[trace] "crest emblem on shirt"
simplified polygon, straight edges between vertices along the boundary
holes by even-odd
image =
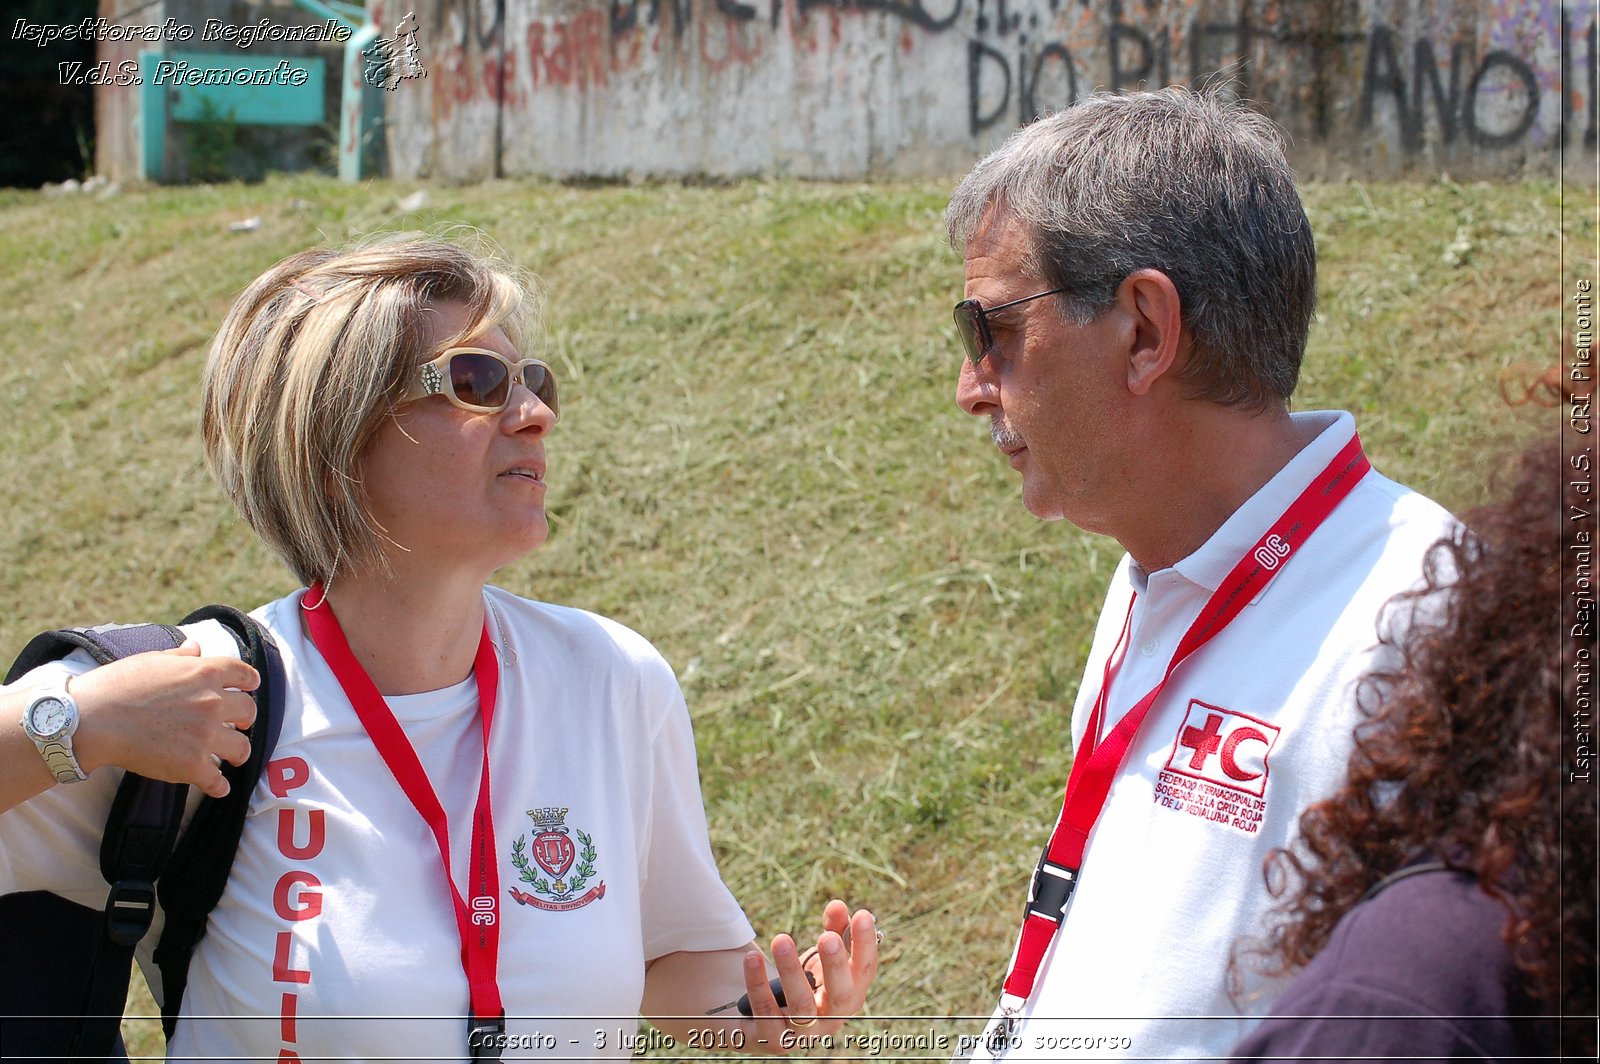
[[[518,903],[549,911],[567,911],[583,907],[605,896],[605,882],[589,885],[596,876],[597,849],[592,836],[578,828],[569,828],[565,823],[568,807],[544,807],[527,811],[535,829],[530,840],[528,835],[519,835],[512,846],[512,861],[521,882],[529,886],[528,892],[511,887],[510,894]]]
[[[1154,801],[1161,806],[1250,834],[1256,833],[1264,817],[1270,755],[1281,733],[1281,728],[1258,718],[1192,699],[1180,725],[1167,763],[1156,779]]]

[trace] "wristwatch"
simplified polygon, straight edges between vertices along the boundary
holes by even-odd
[[[46,683],[25,709],[21,719],[22,728],[35,745],[58,783],[78,782],[88,778],[81,768],[73,752],[72,739],[79,725],[79,707],[67,690],[66,680],[58,679]]]

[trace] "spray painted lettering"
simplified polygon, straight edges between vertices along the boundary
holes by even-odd
[[[432,144],[448,132],[457,147],[437,146],[433,166],[448,172],[450,153],[469,160],[484,153],[458,150],[464,139],[493,135],[495,173],[504,157],[543,159],[552,151],[624,152],[595,139],[618,136],[617,114],[650,109],[694,117],[731,157],[758,109],[768,131],[792,120],[884,138],[884,128],[943,150],[953,170],[1011,128],[1097,91],[1226,80],[1231,92],[1262,103],[1302,143],[1383,143],[1400,159],[1465,158],[1566,147],[1594,151],[1596,143],[1596,15],[1591,7],[1546,3],[1478,5],[1448,0],[1420,0],[1400,16],[1378,0],[1143,0],[583,0],[509,5],[505,0],[415,0],[422,63],[437,76],[404,87],[428,94],[430,122],[402,119],[394,135]],[[898,142],[856,152],[861,159],[893,160]],[[393,19],[395,4],[380,3],[374,17]],[[525,138],[549,139],[558,128],[563,143],[532,145]],[[873,112],[865,123],[848,119],[863,109]],[[707,169],[703,158],[682,169]]]

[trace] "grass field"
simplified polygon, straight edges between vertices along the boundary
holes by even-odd
[[[522,181],[430,190],[426,208],[404,215],[395,204],[415,186],[276,177],[263,184],[148,190],[101,200],[0,193],[0,385],[13,410],[0,424],[8,500],[0,515],[0,648],[59,623],[175,617],[206,600],[253,606],[292,589],[289,573],[250,538],[202,470],[196,427],[197,383],[206,343],[234,293],[286,253],[367,233],[461,223],[479,227],[543,279],[548,297],[546,357],[562,376],[564,419],[550,446],[550,543],[497,580],[516,592],[610,614],[652,638],[678,670],[695,720],[708,817],[724,875],[762,933],[805,927],[832,895],[874,908],[889,939],[870,1009],[878,1016],[987,1014],[1012,942],[1026,875],[1053,819],[1068,768],[1067,719],[1105,580],[1121,553],[1116,543],[1031,519],[983,424],[961,415],[951,402],[959,355],[948,312],[961,290],[961,263],[941,240],[945,184],[570,187]],[[1376,467],[1458,509],[1484,500],[1504,456],[1525,439],[1556,434],[1555,412],[1506,405],[1500,380],[1556,361],[1563,301],[1577,275],[1594,277],[1593,189],[1563,190],[1539,181],[1508,184],[1309,185],[1305,194],[1321,252],[1321,304],[1296,406],[1351,408]],[[259,229],[234,235],[228,223],[259,216]],[[155,1052],[160,1039],[144,1030],[134,1046]]]

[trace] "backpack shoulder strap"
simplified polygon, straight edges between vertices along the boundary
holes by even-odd
[[[255,693],[256,719],[249,731],[250,755],[244,765],[222,767],[231,789],[225,798],[202,801],[173,853],[167,876],[159,883],[160,901],[167,920],[153,957],[161,973],[163,1026],[170,1039],[186,987],[190,956],[205,932],[207,918],[225,890],[238,846],[251,796],[281,732],[286,681],[280,655],[270,633],[254,619],[232,607],[211,605],[191,613],[183,623],[212,620],[222,624],[239,644],[241,658],[256,668],[261,680]]]
[[[44,632],[31,639],[15,660],[5,676],[4,683],[11,684],[28,672],[44,664],[62,659],[75,650],[83,649],[99,664],[103,665],[135,653],[167,649],[180,645],[184,637],[182,631],[170,625],[141,624],[126,626],[106,626],[99,628],[65,628]]]

